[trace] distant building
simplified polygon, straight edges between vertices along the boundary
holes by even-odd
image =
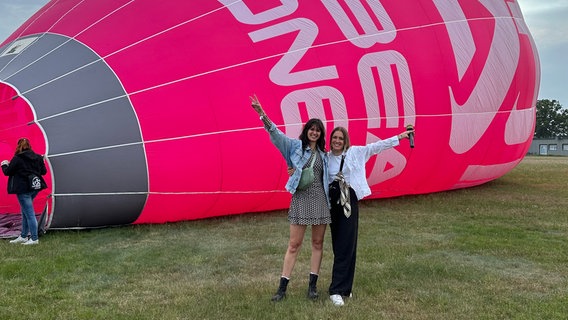
[[[568,139],[553,138],[549,139],[534,138],[530,147],[528,154],[537,155],[545,155],[564,156],[568,156]]]

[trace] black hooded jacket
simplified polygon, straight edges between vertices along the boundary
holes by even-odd
[[[42,156],[28,149],[14,156],[8,165],[2,165],[2,170],[5,176],[9,177],[7,190],[9,194],[16,194],[27,193],[32,191],[29,180],[29,175],[34,174],[42,179],[42,185],[46,185],[42,176],[46,174],[47,172],[44,160]]]

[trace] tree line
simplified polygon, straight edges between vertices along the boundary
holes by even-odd
[[[564,109],[560,103],[556,100],[543,99],[536,102],[536,121],[534,138],[557,138],[563,139],[568,138],[568,109]]]

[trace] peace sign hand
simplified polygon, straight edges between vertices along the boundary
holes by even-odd
[[[261,116],[265,114],[263,109],[256,95],[254,93],[254,95],[249,97],[251,101],[251,104],[254,110]]]

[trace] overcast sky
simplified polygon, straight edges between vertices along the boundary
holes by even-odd
[[[539,94],[539,99],[558,100],[564,107],[568,107],[568,0],[518,0],[526,22],[536,43],[541,63],[541,84]],[[34,13],[50,0],[0,0],[0,11],[2,15],[0,22],[0,43],[4,40]]]

